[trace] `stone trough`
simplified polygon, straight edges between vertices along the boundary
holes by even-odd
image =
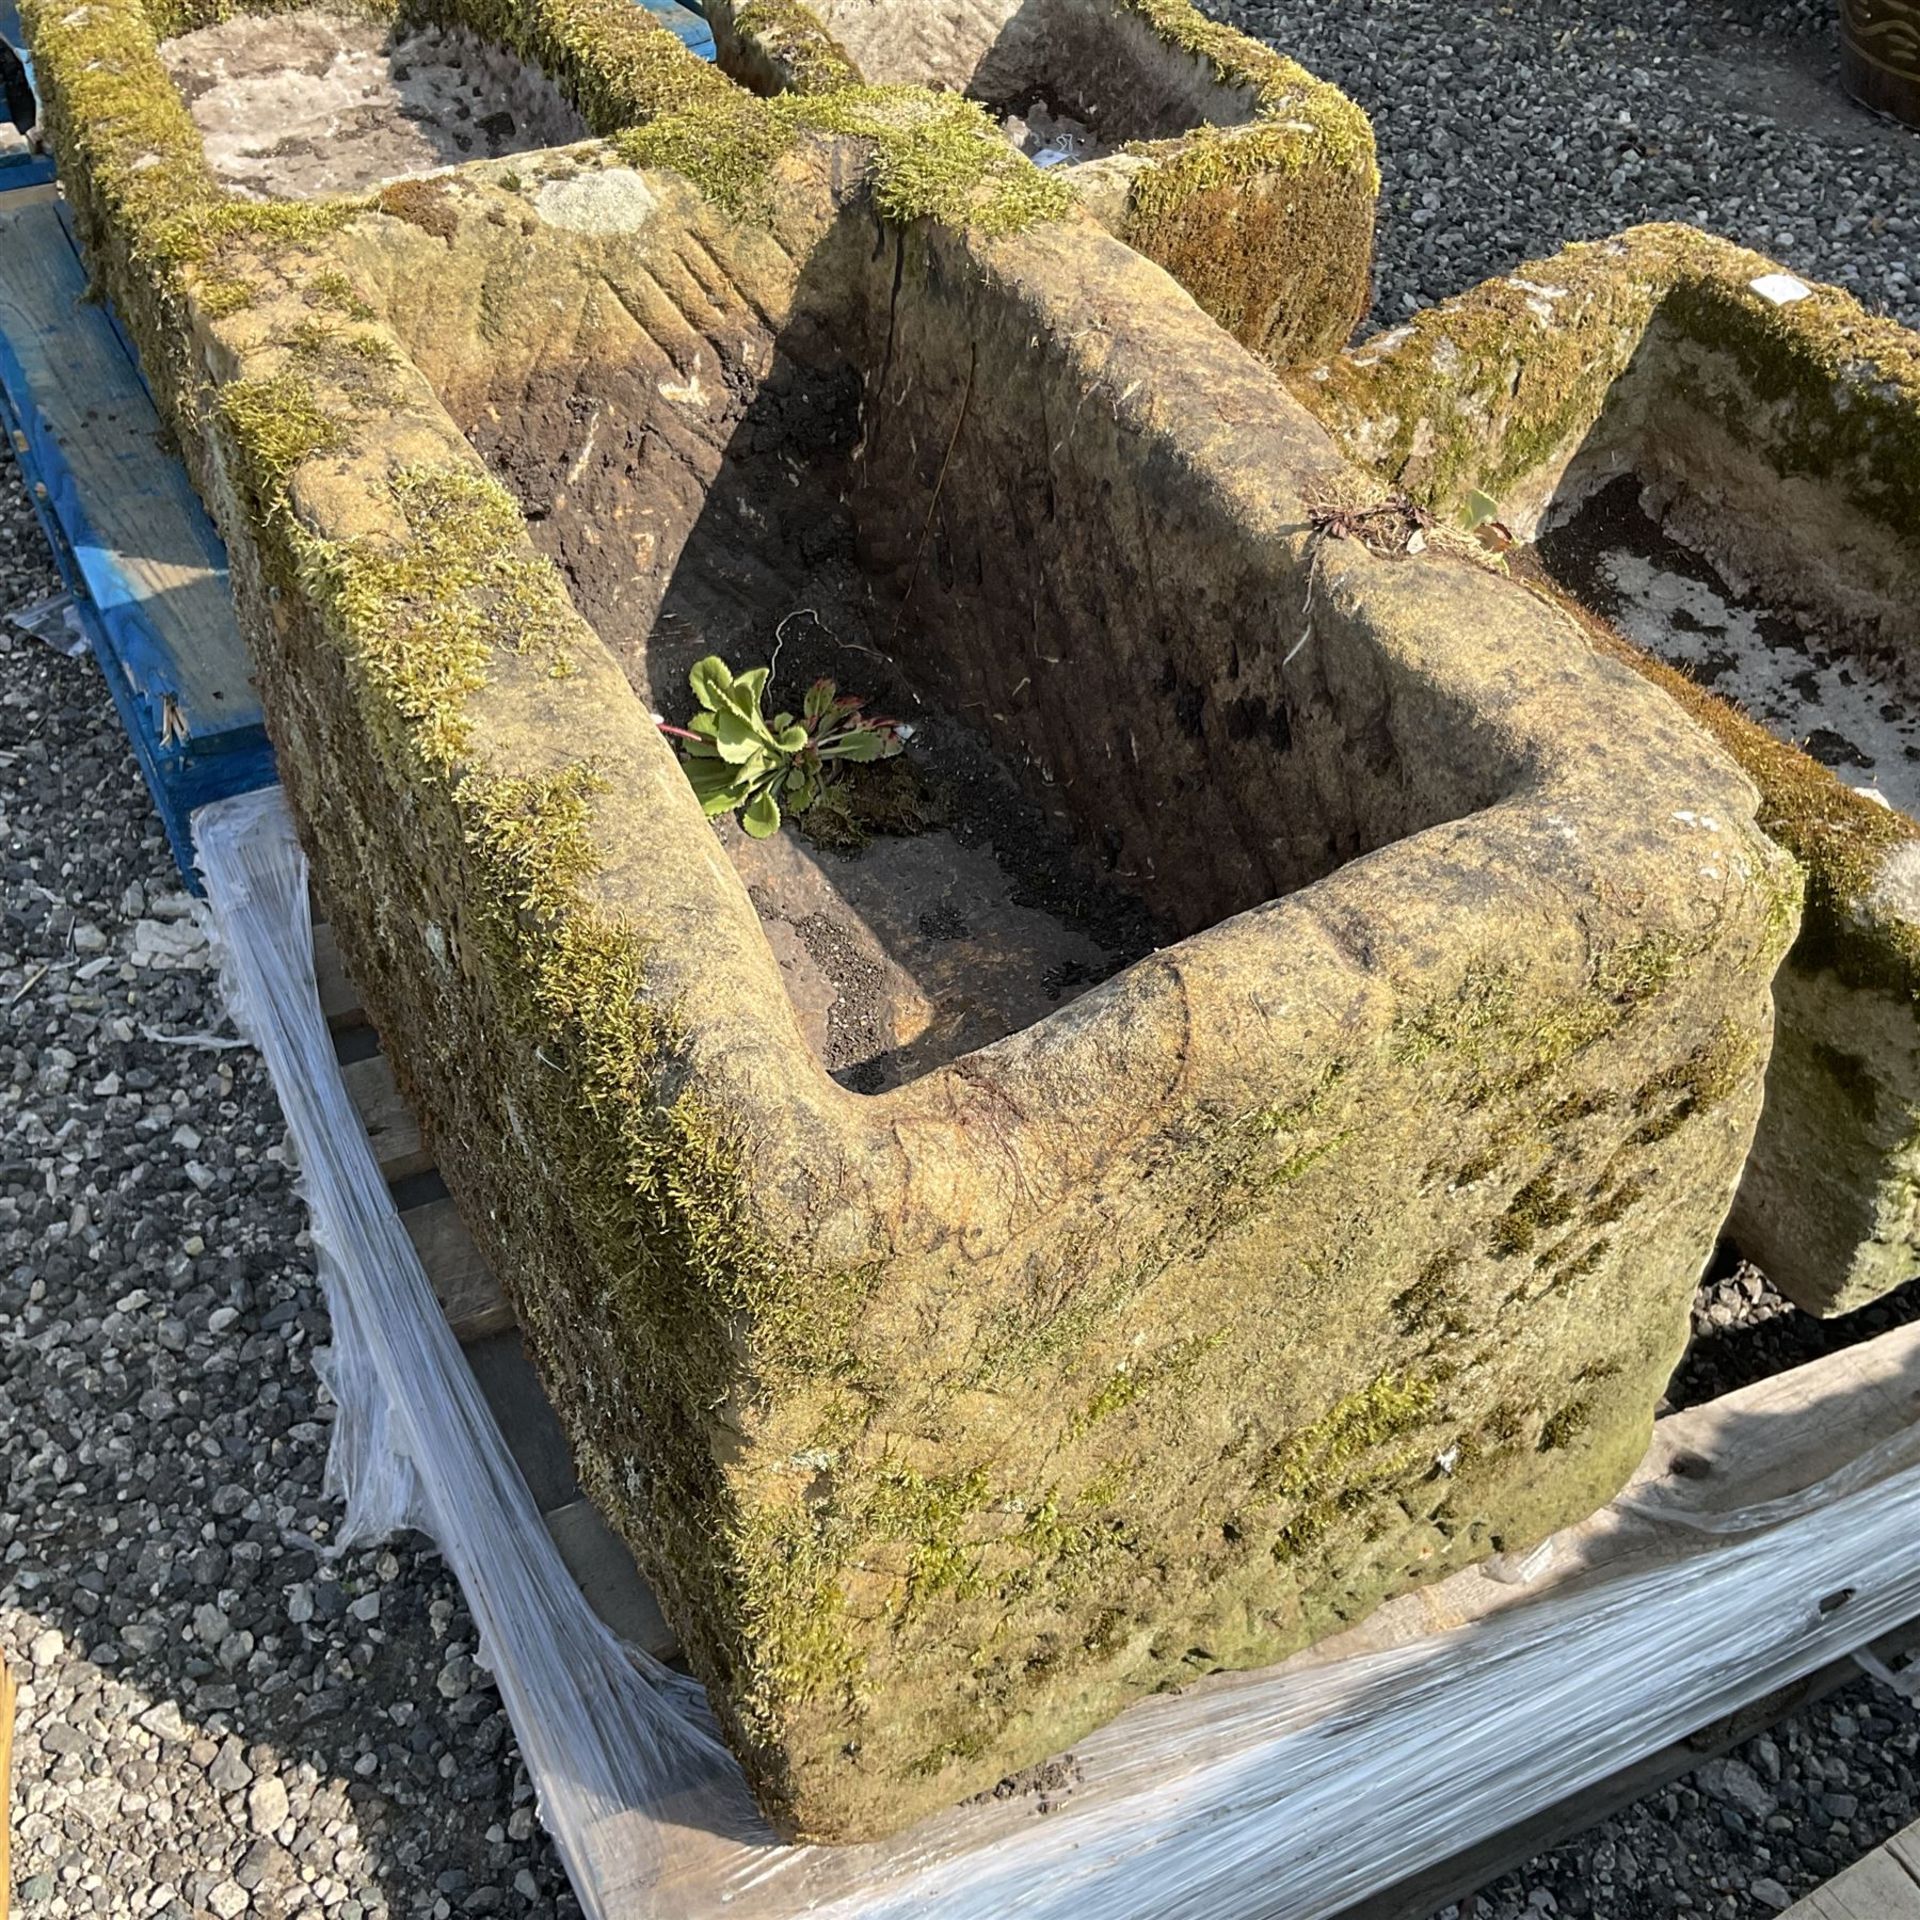
[[[1370,126],[1353,102],[1297,65],[1178,0],[967,0],[963,5],[887,0],[715,0],[711,15],[722,64],[760,91],[820,94],[863,84],[907,83],[961,93],[984,104],[1025,150],[1062,169],[1087,207],[1120,238],[1169,270],[1230,334],[1277,365],[1315,358],[1342,346],[1370,303],[1373,217],[1379,181]]]
[[[1810,286],[1770,261],[1689,229],[1648,226],[1523,267],[1291,379],[1293,388],[1355,456],[1443,517],[1494,512],[1517,539],[1539,541],[1532,576],[1572,590],[1576,618],[1597,611],[1615,624],[1599,638],[1669,689],[1743,764],[1762,792],[1762,825],[1808,867],[1807,921],[1777,990],[1780,1025],[1763,1124],[1728,1230],[1788,1296],[1816,1313],[1844,1312],[1920,1274],[1920,450],[1920,339],[1832,288]]]
[[[279,758],[342,948],[465,1216],[507,1286],[588,1488],[648,1572],[767,1815],[785,1833],[840,1840],[883,1833],[1057,1752],[1137,1698],[1211,1669],[1272,1662],[1407,1589],[1587,1514],[1637,1464],[1758,1116],[1776,966],[1799,925],[1798,874],[1755,825],[1753,786],[1675,704],[1470,550],[1389,503],[1266,369],[965,100],[904,88],[762,101],[701,66],[623,0],[549,0],[437,18],[547,73],[596,137],[326,199],[244,200],[216,180],[139,0],[51,1],[31,25],[80,228],[224,534]],[[708,823],[656,714],[685,718],[687,666],[710,652],[796,687],[822,669],[915,725],[905,755],[848,775],[862,834],[756,842]]]

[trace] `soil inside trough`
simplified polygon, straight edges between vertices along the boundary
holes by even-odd
[[[546,76],[466,31],[429,28],[399,38],[366,17],[315,9],[271,15],[242,14],[162,43],[161,54],[204,139],[209,165],[223,185],[248,197],[299,199],[356,192],[382,182],[460,163],[584,139],[585,125]]]
[[[830,1072],[855,1092],[878,1093],[1037,1021],[1154,947],[1158,931],[1138,900],[1088,869],[1061,828],[1028,800],[979,732],[929,702],[898,663],[873,643],[889,639],[886,622],[873,619],[853,569],[827,561],[803,583],[803,608],[770,602],[757,622],[680,612],[668,642],[654,646],[661,713],[683,721],[692,707],[680,666],[717,650],[736,668],[771,663],[766,711],[798,711],[808,685],[824,676],[912,730],[899,760],[847,768],[841,777],[847,799],[863,820],[865,845],[822,844],[810,819],[789,820],[769,841],[753,841],[728,819],[720,836],[756,907],[807,1037]]]
[[[1677,541],[1646,510],[1638,480],[1623,475],[1589,498],[1564,522],[1539,535],[1539,560],[1557,583],[1644,649],[1712,688],[1781,738],[1800,746],[1850,786],[1876,795],[1898,810],[1920,816],[1920,695],[1894,662],[1870,659],[1828,638],[1814,619],[1786,614],[1745,592],[1710,560]]]

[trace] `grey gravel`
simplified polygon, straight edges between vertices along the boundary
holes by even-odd
[[[207,952],[95,667],[0,627],[0,1418],[6,1481],[0,1503],[0,1641],[21,1684],[14,1784],[15,1907],[22,1920],[98,1914],[133,1920],[321,1920],[575,1913],[456,1585],[419,1540],[328,1557],[338,1509],[321,1484],[333,1411],[316,1382],[312,1357],[329,1333],[274,1098],[252,1050],[196,1051],[148,1038],[222,1029]],[[10,457],[0,447],[0,612],[57,585]],[[448,1699],[433,1677],[454,1662],[470,1683]]]
[[[0,1529],[0,1635],[22,1679],[15,1798],[16,1901],[21,1914],[370,1920],[373,1915],[575,1914],[456,1586],[416,1541],[331,1558],[322,1471],[331,1412],[310,1363],[327,1330],[272,1094],[252,1053],[171,1049],[146,1034],[204,1032],[220,1022],[204,949],[94,668],[0,630],[0,1005],[0,1427],[8,1441]],[[1830,8],[1813,0],[1695,9],[1676,0],[1476,7],[1425,0],[1283,0],[1212,8],[1345,87],[1375,116],[1384,176],[1375,320],[1383,323],[1556,246],[1650,218],[1691,220],[1854,289],[1869,306],[1920,325],[1920,139],[1849,106],[1837,92]],[[1486,1920],[1563,1913],[1617,1920],[1775,1913],[1920,1814],[1920,1717],[1906,1700],[1862,1680],[1506,1877],[1459,1911]],[[1852,1328],[1797,1315],[1753,1273],[1727,1261],[1703,1288],[1676,1405],[1920,1312],[1912,1290]],[[0,610],[55,586],[15,473],[0,448]]]
[[[1681,1913],[1707,1920],[1758,1920],[1788,1907],[1913,1821],[1920,1810],[1920,1715],[1904,1697],[1863,1679],[1798,1713],[1665,1790],[1649,1797],[1446,1912],[1446,1920],[1535,1920],[1539,1914],[1591,1916],[1591,1920],[1664,1920]]]
[[[1871,308],[1920,325],[1920,135],[1854,105],[1838,91],[1836,21],[1830,0],[1742,0],[1736,5],[1689,4],[1687,0],[1530,0],[1501,6],[1445,0],[1202,0],[1202,5],[1347,90],[1374,118],[1383,175],[1375,323],[1387,324],[1531,257],[1641,221],[1674,220],[1710,228],[1813,276],[1847,285]]]

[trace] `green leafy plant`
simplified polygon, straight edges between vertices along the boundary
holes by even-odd
[[[761,709],[769,668],[759,667],[735,675],[718,656],[707,656],[693,667],[688,678],[698,709],[687,729],[660,722],[661,730],[680,741],[684,766],[708,817],[738,810],[745,832],[756,838],[768,837],[780,828],[783,810],[799,816],[815,805],[838,777],[842,763],[875,761],[899,754],[904,740],[897,721],[864,715],[860,698],[840,695],[833,681],[820,678],[807,691],[799,717],[782,711],[769,722]]]

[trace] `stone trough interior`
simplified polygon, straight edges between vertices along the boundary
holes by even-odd
[[[812,10],[868,81],[878,84],[910,83],[965,93],[1001,120],[1014,143],[1043,164],[1068,164],[1099,158],[1128,142],[1175,138],[1204,123],[1232,126],[1253,120],[1259,107],[1252,89],[1224,85],[1203,61],[1164,42],[1139,13],[1098,0],[978,0],[937,8],[906,0],[819,0]]]
[[[878,1093],[1032,1023],[1154,947],[1309,884],[1359,855],[1492,802],[1515,769],[1436,699],[1395,696],[1392,667],[1330,628],[1288,661],[1307,624],[1292,576],[1214,522],[1220,503],[1147,508],[1115,450],[1116,412],[1091,385],[1067,399],[1033,377],[1023,316],[965,309],[993,296],[939,271],[896,279],[898,240],[851,219],[816,247],[778,329],[717,282],[740,271],[710,230],[674,256],[597,262],[598,292],[563,242],[501,259],[457,313],[424,272],[391,273],[388,318],[471,444],[503,482],[640,699],[671,723],[691,717],[687,670],[704,655],[773,670],[766,711],[793,710],[822,675],[913,729],[902,758],[844,775],[864,846],[789,828],[759,843],[725,821],[719,836],[758,910],[808,1040],[844,1086]],[[645,192],[638,175],[618,171],[547,182],[536,201]],[[660,297],[696,265],[701,289],[670,309]]]
[[[1780,738],[1800,747],[1851,787],[1910,815],[1920,816],[1920,694],[1910,664],[1894,652],[1860,647],[1839,621],[1782,604],[1784,598],[1753,581],[1738,561],[1700,548],[1678,534],[1661,513],[1661,492],[1629,472],[1556,509],[1539,533],[1536,551],[1549,576],[1643,649],[1729,700]]]
[[[1696,328],[1659,311],[1579,446],[1519,489],[1507,513],[1550,577],[1643,649],[1729,700],[1781,739],[1801,747],[1848,785],[1902,812],[1920,816],[1920,670],[1912,642],[1920,632],[1911,597],[1912,543],[1858,509],[1838,480],[1821,477],[1816,461],[1770,438],[1768,396],[1752,389],[1740,355],[1700,338]],[[1736,396],[1734,413],[1754,423],[1750,433],[1729,433],[1722,408],[1698,405],[1700,396]]]
[[[285,13],[243,13],[163,42],[161,56],[195,119],[214,175],[230,190],[253,199],[303,199],[361,191],[384,182],[478,159],[580,140],[587,128],[547,76],[465,30],[431,26],[397,31],[363,14],[317,8]]]

